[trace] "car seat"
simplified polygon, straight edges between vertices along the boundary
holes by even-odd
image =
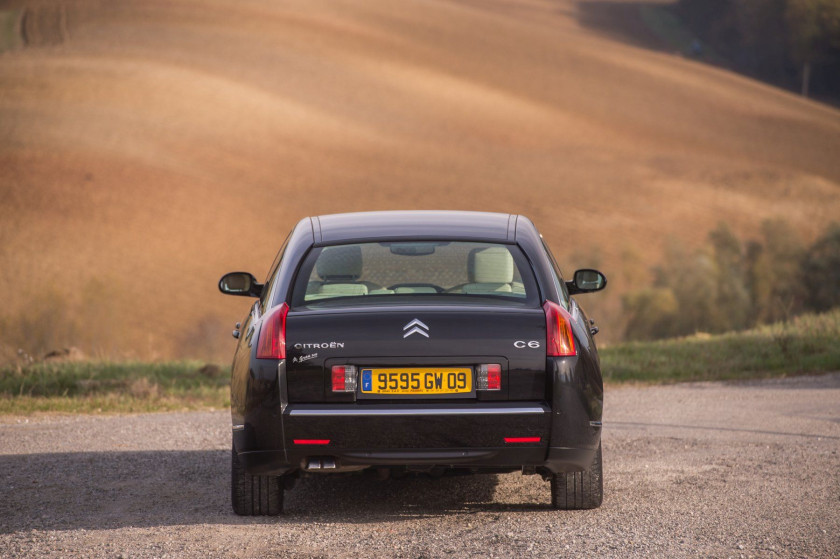
[[[356,281],[362,276],[362,254],[361,247],[357,245],[325,247],[316,261],[316,272],[321,281],[309,282],[305,299],[311,300],[335,297],[367,295],[369,290],[367,284]]]
[[[514,263],[511,253],[504,247],[499,246],[480,249],[474,249],[469,253],[467,262],[469,283],[462,285],[461,292],[468,294],[478,294],[511,293],[514,274]]]

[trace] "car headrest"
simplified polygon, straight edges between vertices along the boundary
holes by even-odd
[[[316,266],[317,273],[320,278],[325,281],[334,281],[338,280],[349,281],[355,281],[362,275],[362,256],[361,247],[356,245],[344,246],[328,247],[323,250],[318,258]]]
[[[513,280],[514,266],[512,255],[506,248],[500,246],[481,249],[473,249],[468,255],[468,274],[470,283],[509,283]]]

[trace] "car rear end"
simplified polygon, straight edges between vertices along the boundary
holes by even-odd
[[[585,469],[592,461],[599,444],[602,391],[597,359],[589,349],[589,332],[577,309],[547,300],[528,256],[518,244],[441,239],[432,241],[383,241],[313,247],[301,264],[287,301],[269,310],[254,334],[257,349],[251,361],[251,377],[243,399],[244,421],[234,429],[234,445],[245,470],[256,475],[291,475],[301,472],[328,473],[372,467],[432,471],[448,468],[551,474]]]
[[[539,310],[436,306],[395,308],[372,313],[328,312],[289,314],[288,325],[291,361],[287,359],[285,375],[288,388],[288,407],[284,419],[285,432],[283,444],[289,451],[290,463],[307,468],[312,455],[330,455],[338,466],[370,465],[419,466],[485,466],[512,467],[543,462],[549,434],[550,409],[546,402],[545,355],[538,349],[527,348],[513,351],[516,334],[537,340],[545,322]],[[321,345],[342,344],[338,349],[304,348],[322,332],[330,333]]]

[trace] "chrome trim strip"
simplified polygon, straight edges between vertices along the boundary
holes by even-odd
[[[365,409],[357,407],[295,407],[289,410],[289,416],[306,417],[389,416],[422,416],[426,415],[449,416],[501,415],[542,414],[549,413],[548,407],[536,405],[534,406],[491,406],[447,407],[398,407],[394,406]]]
[[[600,421],[590,421],[590,426],[593,427],[602,427],[602,422]]]
[[[233,425],[232,428],[233,431],[240,431],[244,430],[245,426],[244,424],[240,425]]]

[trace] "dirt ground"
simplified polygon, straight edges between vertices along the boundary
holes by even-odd
[[[638,286],[670,240],[696,246],[723,219],[744,237],[757,236],[762,219],[784,217],[810,241],[840,212],[840,111],[700,63],[610,39],[602,29],[639,26],[600,1],[598,27],[589,26],[578,0],[458,1],[233,0],[152,2],[147,0],[0,0],[0,9],[18,14],[22,46],[0,54],[0,325],[5,324],[4,351],[13,354],[21,347],[43,352],[73,344],[96,356],[228,359],[232,349],[230,329],[246,313],[247,303],[219,295],[215,283],[228,270],[249,270],[262,278],[290,227],[305,215],[379,209],[463,209],[524,213],[535,221],[566,269],[599,265],[611,276],[607,322],[620,313],[620,292]],[[607,327],[601,335],[607,340],[621,332]]]
[[[186,557],[400,557],[409,558],[452,557],[781,557],[835,558],[840,547],[840,372],[830,375],[738,384],[709,383],[607,390],[604,427],[605,501],[599,510],[560,513],[549,509],[549,487],[537,477],[514,474],[432,479],[420,476],[382,482],[371,476],[305,478],[286,497],[286,514],[276,518],[241,518],[232,514],[229,503],[229,417],[226,411],[122,416],[65,416],[0,419],[0,547],[3,557]]]

